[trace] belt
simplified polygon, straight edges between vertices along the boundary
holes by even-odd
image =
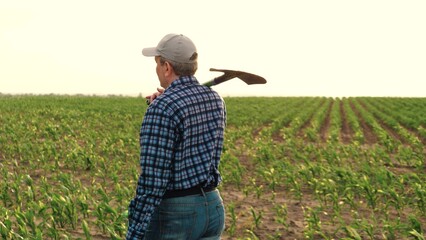
[[[188,196],[193,195],[201,195],[204,193],[213,191],[217,188],[216,187],[210,186],[206,187],[196,186],[188,189],[178,190],[166,190],[165,195],[164,193],[163,199],[171,198]]]

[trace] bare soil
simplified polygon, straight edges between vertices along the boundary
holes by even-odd
[[[364,135],[364,138],[365,144],[370,145],[372,145],[378,142],[378,138],[377,137],[374,133],[372,129],[365,121],[362,117],[359,111],[351,101],[350,103],[351,109],[352,109],[358,118]]]

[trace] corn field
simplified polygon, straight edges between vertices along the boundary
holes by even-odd
[[[334,98],[318,97],[226,97],[228,118],[223,155],[220,167],[223,179],[220,189],[226,208],[226,229],[222,239],[425,239],[426,221],[426,98],[388,98],[366,97]],[[18,96],[0,95],[0,239],[123,239],[127,229],[127,207],[134,194],[139,172],[139,129],[146,107],[144,98],[110,96],[106,97],[88,96]]]

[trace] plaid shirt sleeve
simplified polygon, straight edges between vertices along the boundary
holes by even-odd
[[[153,213],[155,209],[160,203],[168,184],[171,172],[171,162],[173,155],[173,150],[175,134],[174,131],[175,126],[172,120],[163,109],[150,106],[145,114],[140,133],[140,147],[141,145],[140,162],[142,172],[139,178],[135,197],[131,202],[129,208],[129,226],[126,239],[143,239]]]

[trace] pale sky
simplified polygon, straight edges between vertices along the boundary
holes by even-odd
[[[199,69],[195,75],[201,84],[221,74],[209,71],[210,67],[245,71],[260,75],[267,79],[268,83],[264,85],[245,85],[242,81],[235,79],[214,87],[222,96],[328,96],[332,97],[355,96],[377,96],[426,97],[426,1],[359,0],[355,1],[338,0],[284,1],[217,0],[213,1],[188,0],[138,1],[91,1],[87,0],[63,1],[54,0],[21,1],[0,0],[0,93],[69,94],[98,94],[147,95],[155,91],[159,84],[155,71],[155,59],[141,56],[141,48],[156,46],[162,37],[169,33],[181,33],[192,39],[197,47],[199,55]]]

